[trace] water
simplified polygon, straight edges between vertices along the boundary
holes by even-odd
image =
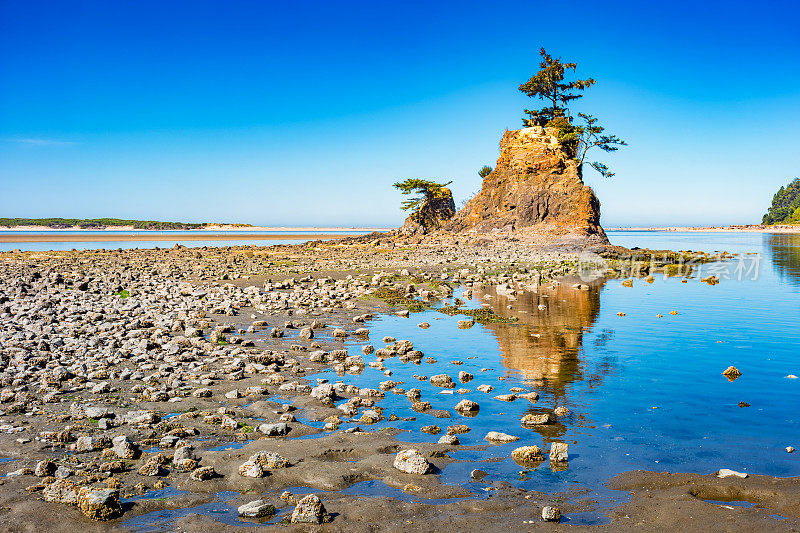
[[[518,323],[478,325],[464,331],[456,326],[460,316],[449,317],[434,310],[412,314],[410,320],[387,314],[369,322],[371,341],[349,338],[346,345],[352,355],[359,354],[367,341],[380,348],[383,336],[408,339],[436,363],[404,363],[393,357],[383,362],[392,377],[367,367],[360,375],[338,376],[330,370],[314,376],[370,388],[385,380],[404,381],[403,388],[422,388],[422,399],[452,414],[448,420],[412,411],[407,398],[389,393],[378,405],[406,420],[360,426],[371,431],[390,426],[408,430],[398,438],[407,442],[434,442],[453,424],[467,424],[472,431],[458,436],[463,445],[484,444],[487,431],[500,431],[521,437],[519,441],[482,450],[456,450],[450,455],[460,460],[441,471],[442,482],[463,486],[476,496],[484,494],[485,482],[505,481],[529,490],[558,492],[598,501],[597,510],[571,516],[572,523],[604,523],[603,512],[628,496],[605,488],[604,483],[619,472],[637,469],[708,474],[721,468],[777,476],[800,476],[800,454],[787,454],[785,446],[800,447],[800,380],[786,377],[800,373],[800,235],[772,235],[756,233],[702,233],[608,232],[612,242],[630,247],[716,251],[740,254],[725,264],[703,265],[686,281],[657,275],[653,284],[635,279],[633,288],[622,287],[620,280],[595,281],[588,290],[575,290],[568,284],[518,295],[514,300],[497,294],[491,289],[475,290],[469,308],[487,304],[500,315],[519,317]],[[546,461],[534,468],[519,467],[509,456],[517,446],[537,445],[546,451],[554,440],[569,443],[569,463],[553,467]],[[456,386],[471,389],[465,394],[438,388],[414,376],[447,373],[455,379],[461,370],[472,373],[476,379]],[[552,425],[527,430],[518,423],[521,415],[552,410],[561,405],[571,411]],[[351,494],[389,496],[413,502],[414,498],[377,482],[365,482],[344,491]],[[510,392],[514,386],[541,394],[536,404],[522,398],[508,404],[492,397]],[[480,413],[474,417],[460,416],[453,408],[463,397],[480,403]],[[731,364],[743,374],[732,383],[721,374]],[[476,467],[489,473],[482,482],[471,482],[470,473]],[[443,428],[440,435],[421,433],[420,427],[436,424]],[[712,286],[699,281],[712,272],[722,281]],[[489,395],[476,391],[479,383],[494,386]],[[423,321],[430,323],[429,330],[416,326]]]
[[[414,346],[438,362],[406,365],[393,358],[383,362],[394,374],[389,378],[369,367],[360,375],[341,378],[328,371],[318,376],[371,388],[382,380],[404,381],[403,389],[418,387],[434,409],[448,409],[453,416],[449,420],[413,412],[406,398],[389,393],[379,404],[390,412],[417,420],[384,422],[369,427],[399,427],[410,432],[399,437],[407,442],[436,441],[440,436],[419,432],[420,426],[439,425],[444,433],[448,425],[468,424],[472,431],[458,436],[463,444],[483,444],[487,431],[500,431],[521,437],[517,442],[478,451],[454,452],[452,456],[468,462],[453,464],[442,471],[443,482],[468,484],[470,471],[477,467],[489,473],[489,479],[509,481],[525,489],[553,491],[585,489],[594,497],[610,503],[620,495],[602,487],[606,480],[618,473],[633,469],[710,473],[722,468],[778,476],[800,476],[800,456],[787,454],[783,448],[800,444],[800,380],[786,377],[800,371],[800,235],[611,232],[612,243],[641,247],[722,251],[743,254],[723,265],[703,265],[687,283],[657,275],[652,285],[637,279],[633,288],[623,287],[618,280],[594,283],[589,291],[574,290],[568,285],[522,294],[512,301],[489,290],[474,292],[471,308],[487,302],[500,316],[518,316],[518,324],[493,324],[458,330],[459,316],[449,317],[434,311],[413,314],[411,319],[383,315],[369,324],[372,342],[377,346],[385,335],[414,341]],[[514,447],[536,444],[546,451],[553,440],[570,443],[568,468],[551,469],[548,461],[529,471],[508,458]],[[474,381],[461,385],[472,392],[452,395],[413,376],[446,373],[455,378],[461,369],[475,375]],[[520,416],[559,407],[566,406],[571,413],[554,424],[536,429],[521,428]],[[522,399],[509,403],[493,399],[495,395],[509,393],[512,386],[541,393],[537,404]],[[462,417],[452,409],[463,397],[481,404],[477,417]],[[744,373],[732,383],[721,374],[731,364]],[[698,279],[713,272],[723,280],[711,287]],[[494,386],[490,395],[475,390],[479,383]],[[349,353],[358,355],[362,343],[353,342]],[[422,320],[432,324],[427,330],[416,327]]]
[[[38,236],[42,235],[55,236],[74,236],[75,241],[55,242],[0,242],[0,252],[18,249],[24,251],[65,251],[69,250],[126,249],[169,248],[177,244],[187,247],[205,247],[240,246],[266,246],[290,244],[299,244],[317,239],[319,235],[341,235],[348,236],[365,234],[369,231],[222,231],[210,233],[230,235],[230,239],[222,240],[186,240],[185,236],[197,237],[202,232],[170,231],[103,231],[64,231],[52,232],[30,231],[0,231],[0,240],[5,236]],[[167,235],[174,236],[174,240],[133,241],[129,240],[109,241],[89,241],[81,240],[94,235],[113,236],[144,235]],[[236,238],[243,235],[265,235],[265,240]],[[282,235],[301,236],[304,238],[275,239]]]

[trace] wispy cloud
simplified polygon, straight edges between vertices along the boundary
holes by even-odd
[[[37,146],[69,146],[77,144],[72,141],[66,141],[53,139],[37,138],[9,138],[4,140],[8,142],[30,145]]]

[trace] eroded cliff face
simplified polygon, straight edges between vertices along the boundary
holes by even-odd
[[[532,127],[506,131],[501,141],[501,153],[493,172],[484,178],[482,190],[463,207],[443,228],[450,231],[489,234],[507,233],[522,237],[542,238],[560,241],[574,241],[585,244],[607,244],[608,240],[600,224],[600,203],[591,188],[584,185],[578,164],[561,149],[555,128]]]
[[[431,198],[425,200],[417,211],[409,216],[400,230],[401,233],[407,235],[419,235],[426,234],[441,228],[444,224],[454,216],[456,212],[452,193],[450,189],[443,187],[437,191],[436,195]]]

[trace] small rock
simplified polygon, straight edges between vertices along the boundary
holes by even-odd
[[[404,473],[421,475],[429,472],[431,468],[430,464],[427,460],[418,450],[411,449],[401,451],[397,454],[393,464],[394,468]]]
[[[327,512],[319,497],[315,494],[309,494],[300,500],[297,504],[291,516],[291,523],[305,523],[320,524],[328,518]]]
[[[547,506],[542,509],[542,520],[550,522],[559,522],[561,517],[561,513],[559,508],[554,506]]]
[[[273,515],[275,512],[275,507],[263,500],[255,500],[238,507],[237,511],[240,517],[253,518],[259,518]]]
[[[717,477],[720,478],[732,477],[747,478],[749,474],[745,473],[739,472],[729,469],[724,468],[719,470],[716,474]]]

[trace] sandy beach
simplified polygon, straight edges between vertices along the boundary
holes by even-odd
[[[774,233],[800,233],[800,225],[777,225],[773,226],[755,225],[734,225],[730,226],[694,227],[616,227],[606,228],[607,231],[641,231],[664,232],[751,232]]]

